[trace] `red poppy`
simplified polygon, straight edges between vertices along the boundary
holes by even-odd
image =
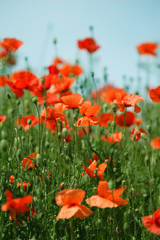
[[[112,134],[107,138],[104,136],[101,137],[102,140],[113,143],[118,142],[120,145],[121,138],[122,140],[123,134],[120,132],[117,131],[113,134]],[[108,134],[108,131],[105,132]]]
[[[100,117],[99,126],[102,127],[108,127],[108,122],[112,122],[114,118],[114,115],[111,113],[101,113]]]
[[[128,94],[123,97],[121,95],[117,94],[116,97],[115,103],[116,103],[120,111],[122,112],[124,111],[126,107],[134,107],[134,111],[137,113],[141,111],[141,108],[135,104],[137,104],[137,103],[144,100],[144,98],[140,96],[133,94]]]
[[[123,114],[117,115],[115,119],[116,124],[121,127],[130,127],[130,126],[135,124],[135,114],[129,111],[126,111],[125,115]]]
[[[8,52],[13,52],[17,50],[17,49],[24,43],[14,38],[4,38],[3,41],[4,42],[0,42],[0,46],[6,50]]]
[[[89,53],[93,53],[99,49],[100,47],[101,46],[97,45],[96,41],[92,38],[87,38],[83,40],[79,40],[78,43],[77,41],[79,49],[86,49]]]
[[[69,64],[66,63],[63,67],[59,68],[59,71],[62,75],[67,77],[71,75],[78,76],[80,76],[81,75],[83,71],[81,67],[78,65],[73,65],[73,66]]]
[[[6,76],[0,76],[0,87],[2,87],[6,85],[7,84],[6,81],[7,80]]]
[[[15,176],[13,175],[11,175],[9,181],[11,183],[13,183],[15,179]]]
[[[64,121],[65,120],[65,116],[62,112],[62,109],[58,108],[54,109],[50,107],[47,107],[47,111],[45,108],[41,111],[40,120],[41,122],[45,122],[45,119],[49,121],[56,120],[60,120]]]
[[[6,116],[4,115],[0,115],[0,123],[5,121],[6,120]]]
[[[28,171],[32,169],[34,166],[35,165],[32,160],[34,159],[35,160],[37,156],[38,153],[36,152],[33,153],[24,158],[21,163],[21,167],[24,171],[25,170],[27,169]]]
[[[151,145],[150,143],[151,147],[151,148],[156,149],[160,149],[160,137],[158,137],[156,138],[151,140]]]
[[[117,94],[120,98],[122,98],[127,94],[125,90],[120,88],[116,88],[111,85],[107,86],[104,90],[102,94],[102,100],[110,104],[113,104],[117,98]]]
[[[99,106],[101,105],[96,104],[92,106],[91,107],[91,102],[89,101],[87,101],[83,103],[81,107],[80,112],[81,113],[83,117],[79,118],[77,122],[74,125],[78,127],[80,126],[84,126],[95,125],[99,124],[99,118],[95,116],[99,113],[101,107]]]
[[[85,134],[82,128],[79,128],[78,131],[78,135],[81,139]],[[86,128],[85,129],[86,134],[88,134],[89,130],[90,129]]]
[[[6,192],[7,203],[3,204],[1,208],[2,211],[6,211],[10,210],[10,218],[11,220],[15,220],[20,226],[22,226],[20,222],[17,219],[17,217],[21,214],[19,213],[25,214],[25,213],[30,211],[29,207],[26,206],[26,205],[31,203],[33,199],[33,196],[29,195],[26,196],[21,198],[17,198],[13,199],[13,194],[8,190],[4,191]]]
[[[24,181],[22,182],[24,183],[19,183],[17,186],[17,188],[22,186],[24,190],[27,188],[29,187],[27,186],[31,186],[31,184]]]
[[[77,94],[73,94],[61,97],[61,100],[63,104],[64,104],[66,109],[73,109],[80,108],[80,106],[81,106],[84,99],[80,94],[76,93]]]
[[[54,83],[53,83],[55,87],[55,88],[48,90],[48,92],[53,93],[61,93],[65,92],[69,90],[73,84],[75,80],[75,78],[71,77],[73,78],[63,77],[65,76],[59,77],[60,76],[55,76],[54,81]]]
[[[96,177],[94,170],[96,170],[97,161],[95,159],[94,161],[90,163],[89,167],[85,167],[83,163],[82,164],[83,169],[84,167],[85,172],[89,177],[94,178]],[[100,179],[104,179],[103,174],[107,166],[107,164],[105,163],[101,163],[103,164],[98,165],[97,170],[97,177]],[[80,175],[82,176],[85,174],[83,173]]]
[[[39,120],[35,115],[30,115],[28,116],[23,116],[20,120],[20,125],[25,129],[23,130],[28,130],[29,128],[34,126],[34,125],[38,124]],[[17,125],[19,125],[19,119],[17,119],[16,122]],[[31,124],[28,124],[28,120],[31,120]]]
[[[75,218],[83,218],[87,217],[92,214],[92,211],[90,209],[83,205],[80,205],[80,203],[83,199],[85,195],[85,191],[84,191],[80,189],[65,189],[57,193],[57,194],[55,198],[57,205],[62,206],[62,207],[56,219],[56,220],[63,219],[68,219],[72,217]]]
[[[160,236],[160,209],[156,210],[153,214],[154,215],[144,216],[142,219],[142,221],[146,229],[152,233],[156,235]]]
[[[158,48],[158,44],[150,42],[145,43],[141,44],[136,47],[140,54],[141,55],[147,55],[156,56],[156,51]]]
[[[111,190],[109,189],[108,182],[106,181],[99,181],[98,189],[98,195],[95,195],[90,198],[86,200],[87,204],[92,207],[95,206],[101,208],[109,208],[118,207],[120,205],[125,205],[129,202],[128,201],[121,198],[120,197],[120,196],[126,188],[115,189]]]
[[[152,89],[149,91],[150,97],[153,102],[160,102],[160,86],[156,87],[158,88]]]
[[[137,129],[133,128],[130,132],[130,136],[132,141],[138,141],[139,140],[141,136],[141,132]]]

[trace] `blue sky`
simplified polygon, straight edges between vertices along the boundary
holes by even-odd
[[[83,68],[88,69],[88,58],[87,53],[78,51],[77,44],[77,39],[83,39],[90,36],[89,26],[94,26],[94,36],[101,49],[93,56],[100,61],[95,66],[95,75],[101,79],[104,66],[107,66],[109,75],[110,82],[112,82],[119,86],[122,86],[122,74],[131,77],[136,77],[137,72],[136,68],[137,56],[136,46],[141,43],[150,41],[155,42],[160,42],[160,0],[126,0],[124,1],[118,0],[45,0],[0,0],[0,38],[9,37],[14,37],[24,42],[24,45],[17,51],[20,58],[16,69],[23,69],[25,65],[23,57],[28,56],[31,65],[36,74],[40,74],[42,67],[50,65],[55,54],[54,47],[51,40],[56,37],[58,40],[58,55],[67,61],[74,62],[75,58],[80,57]],[[153,74],[153,82],[156,83],[157,79],[157,75]]]

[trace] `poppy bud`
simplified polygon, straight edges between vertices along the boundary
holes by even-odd
[[[41,81],[44,86],[45,79],[42,75],[41,80]]]
[[[21,119],[22,117],[22,115],[20,113],[18,118]]]
[[[116,172],[117,168],[113,168],[113,172]]]
[[[45,99],[43,102],[43,104],[46,108],[47,103]]]
[[[147,130],[150,134],[151,130],[151,125],[149,123],[146,127]]]
[[[17,156],[18,160],[21,159],[21,150],[19,148],[17,151]]]
[[[20,100],[17,100],[17,104],[19,107],[20,103]]]
[[[83,89],[83,85],[81,84],[80,83],[80,88]]]
[[[62,133],[62,134],[66,139],[68,135],[68,131],[67,128],[63,128]]]
[[[109,188],[112,190],[114,186],[113,180],[110,180],[108,183]]]
[[[28,119],[27,122],[30,126],[32,122],[32,120],[30,119]]]
[[[2,151],[6,152],[8,148],[8,142],[4,139],[2,139],[0,143],[0,147]]]
[[[57,135],[60,140],[61,138],[61,133],[59,131]]]
[[[111,122],[111,126],[114,130],[115,129],[116,125],[115,121],[113,121]]]
[[[129,229],[129,226],[127,222],[125,222],[123,226],[124,232],[127,233]]]
[[[22,126],[20,124],[18,127],[18,130],[22,130]]]
[[[57,39],[55,37],[53,40],[53,44],[57,44]]]
[[[105,113],[106,112],[108,108],[108,107],[107,103],[104,103],[102,109]]]
[[[32,97],[32,102],[35,104],[37,104],[37,98],[35,96],[33,99]]]
[[[2,138],[6,138],[7,136],[7,132],[3,130],[2,129],[1,136]]]
[[[113,113],[114,112],[115,113],[117,109],[117,105],[115,103],[111,105]]]
[[[10,100],[11,99],[11,95],[8,91],[6,94],[6,97]]]
[[[25,136],[23,136],[21,137],[22,141],[25,141]]]
[[[91,77],[94,78],[94,72],[91,72]]]
[[[50,145],[51,144],[47,141],[45,144],[45,148],[49,149]]]

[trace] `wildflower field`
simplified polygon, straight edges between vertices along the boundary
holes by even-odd
[[[0,197],[1,208],[0,217],[0,239],[32,240],[39,239],[50,239],[71,240],[75,239],[142,240],[159,239],[160,233],[160,167],[159,163],[160,155],[160,113],[159,109],[160,95],[160,86],[150,87],[151,74],[150,69],[154,63],[154,68],[158,73],[159,67],[155,60],[158,55],[158,44],[153,42],[138,43],[135,50],[141,63],[138,67],[140,71],[144,71],[146,85],[142,86],[140,77],[136,78],[137,88],[133,90],[132,86],[133,82],[124,82],[124,88],[119,88],[108,81],[108,73],[105,67],[103,77],[103,85],[100,89],[94,72],[95,60],[94,55],[101,47],[94,37],[87,37],[76,42],[80,52],[85,51],[88,60],[89,72],[84,71],[80,57],[73,63],[66,62],[63,56],[56,55],[52,63],[45,68],[41,77],[34,73],[26,60],[26,68],[13,71],[13,67],[16,63],[16,58],[21,50],[21,45],[26,44],[15,38],[3,38],[0,43],[0,160],[0,184],[1,188]],[[53,39],[53,47],[57,48],[57,40]]]

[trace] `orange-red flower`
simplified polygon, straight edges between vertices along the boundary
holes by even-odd
[[[128,202],[128,200],[123,200],[125,199],[120,198],[120,196],[126,188],[115,189],[111,190],[109,189],[108,182],[106,181],[99,181],[98,189],[98,195],[95,195],[90,198],[86,200],[87,204],[92,207],[95,206],[101,208],[109,208],[118,207],[120,205],[126,205]]]
[[[100,117],[99,126],[104,127],[108,127],[108,122],[112,122],[114,118],[114,115],[111,113],[101,113]]]
[[[141,136],[141,132],[137,129],[133,128],[130,132],[130,136],[132,141],[138,141],[139,140]]]
[[[6,116],[4,115],[0,115],[0,123],[5,121],[6,120]]]
[[[80,126],[84,126],[95,125],[99,124],[99,118],[95,116],[99,113],[101,107],[99,106],[101,105],[96,104],[92,106],[91,107],[91,102],[89,101],[87,101],[83,103],[81,107],[80,112],[81,113],[83,117],[79,118],[77,122],[76,121],[75,126],[79,127]]]
[[[90,54],[93,53],[99,49],[100,47],[101,46],[97,45],[96,41],[92,38],[87,38],[83,40],[79,40],[78,43],[77,41],[79,49],[83,49],[87,50]]]
[[[92,213],[90,209],[83,205],[80,205],[80,204],[83,199],[85,195],[85,191],[84,191],[80,189],[65,189],[57,193],[57,194],[55,198],[57,205],[62,206],[62,207],[56,219],[56,220],[63,219],[68,219],[72,217],[75,218],[83,218],[88,217]]]
[[[123,97],[121,95],[117,94],[116,96],[116,100],[114,101],[117,105],[120,111],[122,112],[124,111],[126,107],[134,107],[134,111],[137,113],[141,111],[141,108],[135,104],[137,104],[137,103],[144,100],[144,98],[140,96],[133,94],[128,94]]]
[[[4,191],[6,192],[7,203],[3,204],[1,208],[2,211],[10,211],[10,220],[15,220],[21,227],[21,223],[17,220],[17,217],[21,214],[19,213],[25,214],[25,213],[30,211],[29,207],[27,206],[26,205],[31,203],[33,199],[33,196],[29,195],[26,196],[21,198],[17,198],[13,199],[13,194],[8,190]]]
[[[73,78],[64,77],[66,76],[58,77],[60,76],[55,76],[54,80],[54,84],[55,88],[48,90],[49,93],[61,93],[65,92],[69,90],[73,84],[75,80],[75,78],[71,77]]]
[[[116,124],[121,127],[131,127],[129,126],[134,125],[136,120],[135,119],[135,114],[129,111],[126,111],[125,115],[123,114],[117,115],[115,119]]]
[[[160,209],[156,210],[153,214],[154,215],[144,216],[142,219],[142,221],[146,229],[152,233],[156,235],[160,236]]]
[[[11,183],[13,183],[15,179],[15,176],[13,175],[11,175],[9,181]]]
[[[120,145],[121,138],[122,140],[123,134],[121,132],[115,131],[116,132],[112,134],[107,138],[104,136],[101,137],[102,140],[113,143],[118,142]],[[108,134],[108,131],[105,132]]]
[[[97,161],[95,160],[88,166],[90,167],[85,167],[83,163],[82,162],[82,166],[85,171],[85,172],[89,177],[94,178],[96,177],[96,175],[94,171],[95,170],[96,170]],[[107,166],[107,164],[105,163],[101,163],[103,164],[98,165],[97,170],[97,177],[100,179],[104,179],[103,174]],[[80,175],[82,176],[85,174],[83,173]]]
[[[145,43],[141,44],[136,47],[140,54],[141,55],[147,55],[156,56],[156,51],[158,48],[158,44],[150,42]]]
[[[27,156],[29,157],[24,158],[21,163],[21,167],[24,171],[25,170],[27,169],[28,171],[32,169],[35,165],[32,160],[34,159],[35,160],[37,156],[37,154],[39,153],[35,152],[29,155]]]
[[[17,49],[24,43],[14,38],[4,38],[2,43],[1,41],[0,43],[0,47],[4,48],[7,52],[13,52],[17,50]]]
[[[27,188],[29,188],[27,187],[31,185],[31,184],[24,181],[22,182],[24,183],[19,183],[17,186],[17,188],[22,186],[24,190]]]
[[[113,104],[117,98],[117,94],[120,98],[120,99],[124,97],[127,94],[125,90],[120,88],[116,88],[111,85],[110,85],[108,86],[104,89],[104,90],[102,94],[102,100],[110,104]]]
[[[46,120],[50,121],[55,120],[53,121],[57,120],[61,120],[64,121],[65,117],[65,116],[62,112],[63,109],[62,108],[58,108],[54,109],[50,107],[47,107],[47,111],[45,108],[41,111],[40,120],[41,122],[45,122],[45,117],[46,119]]]
[[[38,124],[39,121],[38,118],[37,119],[35,115],[30,115],[28,116],[23,116],[20,120],[20,125],[26,130],[27,130],[31,127],[32,127],[37,124]],[[19,125],[19,119],[17,119],[16,122],[17,125]],[[28,121],[29,120],[31,120],[31,124],[29,126]]]
[[[160,149],[160,137],[158,137],[156,138],[151,140],[151,144],[150,144],[153,149]]]
[[[80,106],[81,106],[84,99],[80,94],[76,93],[77,94],[73,94],[61,97],[61,100],[63,104],[64,104],[66,109],[73,109],[80,108]]]
[[[2,87],[6,85],[7,84],[6,81],[6,76],[0,76],[0,87]]]
[[[150,97],[153,102],[160,102],[160,86],[156,87],[158,88],[152,89],[149,91]]]

